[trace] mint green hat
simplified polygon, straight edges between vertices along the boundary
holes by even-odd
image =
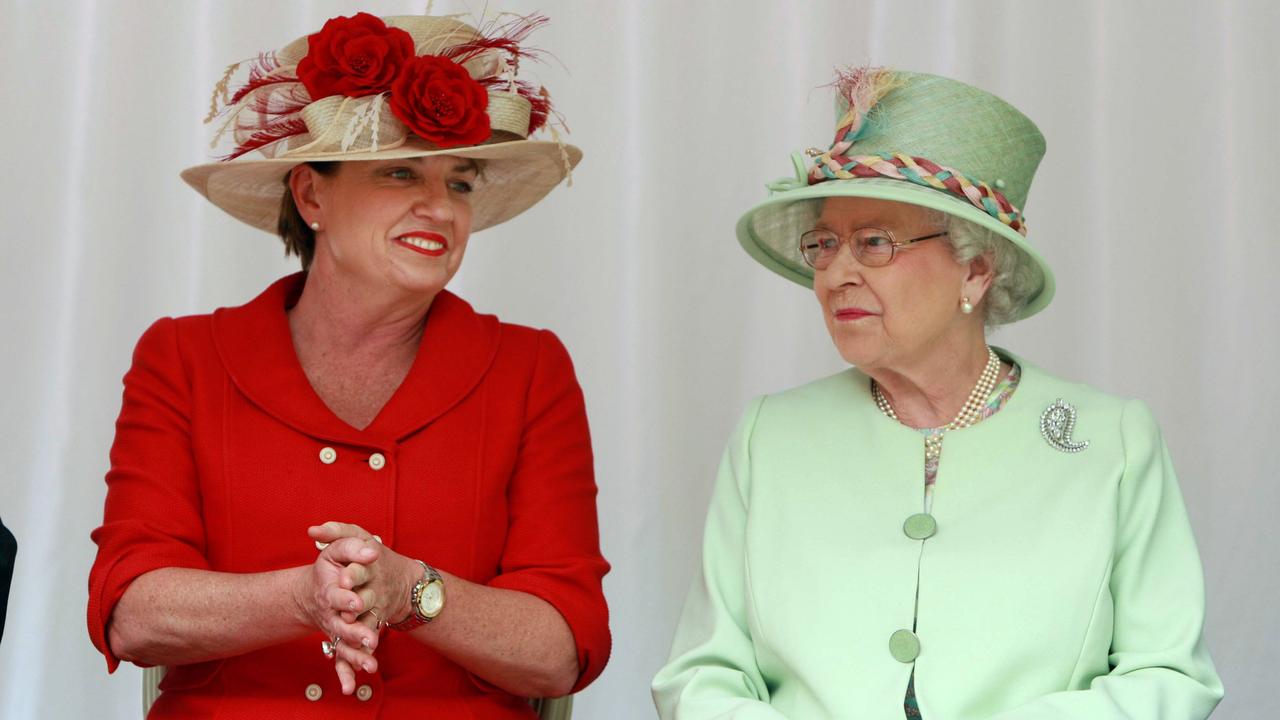
[[[1045,139],[1033,122],[1007,102],[978,88],[940,76],[878,68],[863,68],[841,72],[837,81],[837,129],[833,145],[824,152],[813,147],[804,154],[792,153],[795,175],[767,184],[770,196],[743,215],[735,226],[739,242],[753,258],[780,276],[812,288],[813,270],[802,259],[798,244],[799,236],[812,228],[820,212],[822,198],[836,196],[864,197],[907,203],[940,211],[993,231],[1028,257],[1041,272],[1042,282],[1016,317],[1026,318],[1047,307],[1056,289],[1052,272],[1040,253],[1028,242],[1022,209],[1037,167],[1045,151]]]

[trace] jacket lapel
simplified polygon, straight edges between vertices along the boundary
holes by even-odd
[[[299,273],[278,280],[247,305],[220,309],[213,314],[213,336],[220,357],[234,385],[255,405],[278,420],[308,435],[331,441],[359,445],[388,445],[424,427],[462,400],[480,383],[495,358],[501,328],[495,316],[476,314],[468,303],[444,290],[433,301],[416,357],[408,375],[368,428],[359,431],[338,418],[316,394],[299,363],[293,345],[286,312],[299,298],[307,275]]]
[[[492,365],[497,353],[500,335],[500,324],[494,315],[478,315],[468,303],[447,291],[441,291],[432,302],[420,346],[409,374],[369,427],[369,431],[397,440],[417,431],[457,405],[477,387]]]

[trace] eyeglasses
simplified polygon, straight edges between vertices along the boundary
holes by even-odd
[[[911,244],[948,235],[945,231],[904,241],[897,241],[890,231],[877,228],[862,228],[853,232],[849,238],[854,256],[864,266],[876,267],[887,265],[894,259],[897,249]],[[824,229],[816,229],[805,233],[799,238],[799,249],[806,263],[817,270],[825,270],[838,255],[843,239],[834,232]]]

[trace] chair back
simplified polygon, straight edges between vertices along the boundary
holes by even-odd
[[[541,720],[571,720],[573,701],[572,694],[564,697],[535,699],[531,701]]]
[[[167,671],[167,666],[154,666],[143,669],[143,680],[142,689],[143,693],[142,704],[143,718],[145,719],[151,707],[160,694],[159,685]]]

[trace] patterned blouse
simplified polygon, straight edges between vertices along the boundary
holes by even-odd
[[[1020,367],[1014,362],[1009,375],[994,388],[985,407],[980,411],[977,423],[991,416],[1003,408],[1016,389],[1020,379]],[[924,500],[923,513],[930,513],[935,491],[938,469],[941,456],[931,461],[926,458],[925,467]],[[917,720],[922,718],[914,689],[914,670],[908,684],[904,703],[905,715],[909,720]],[[943,433],[943,428],[926,428],[920,430],[922,436],[927,437]]]

